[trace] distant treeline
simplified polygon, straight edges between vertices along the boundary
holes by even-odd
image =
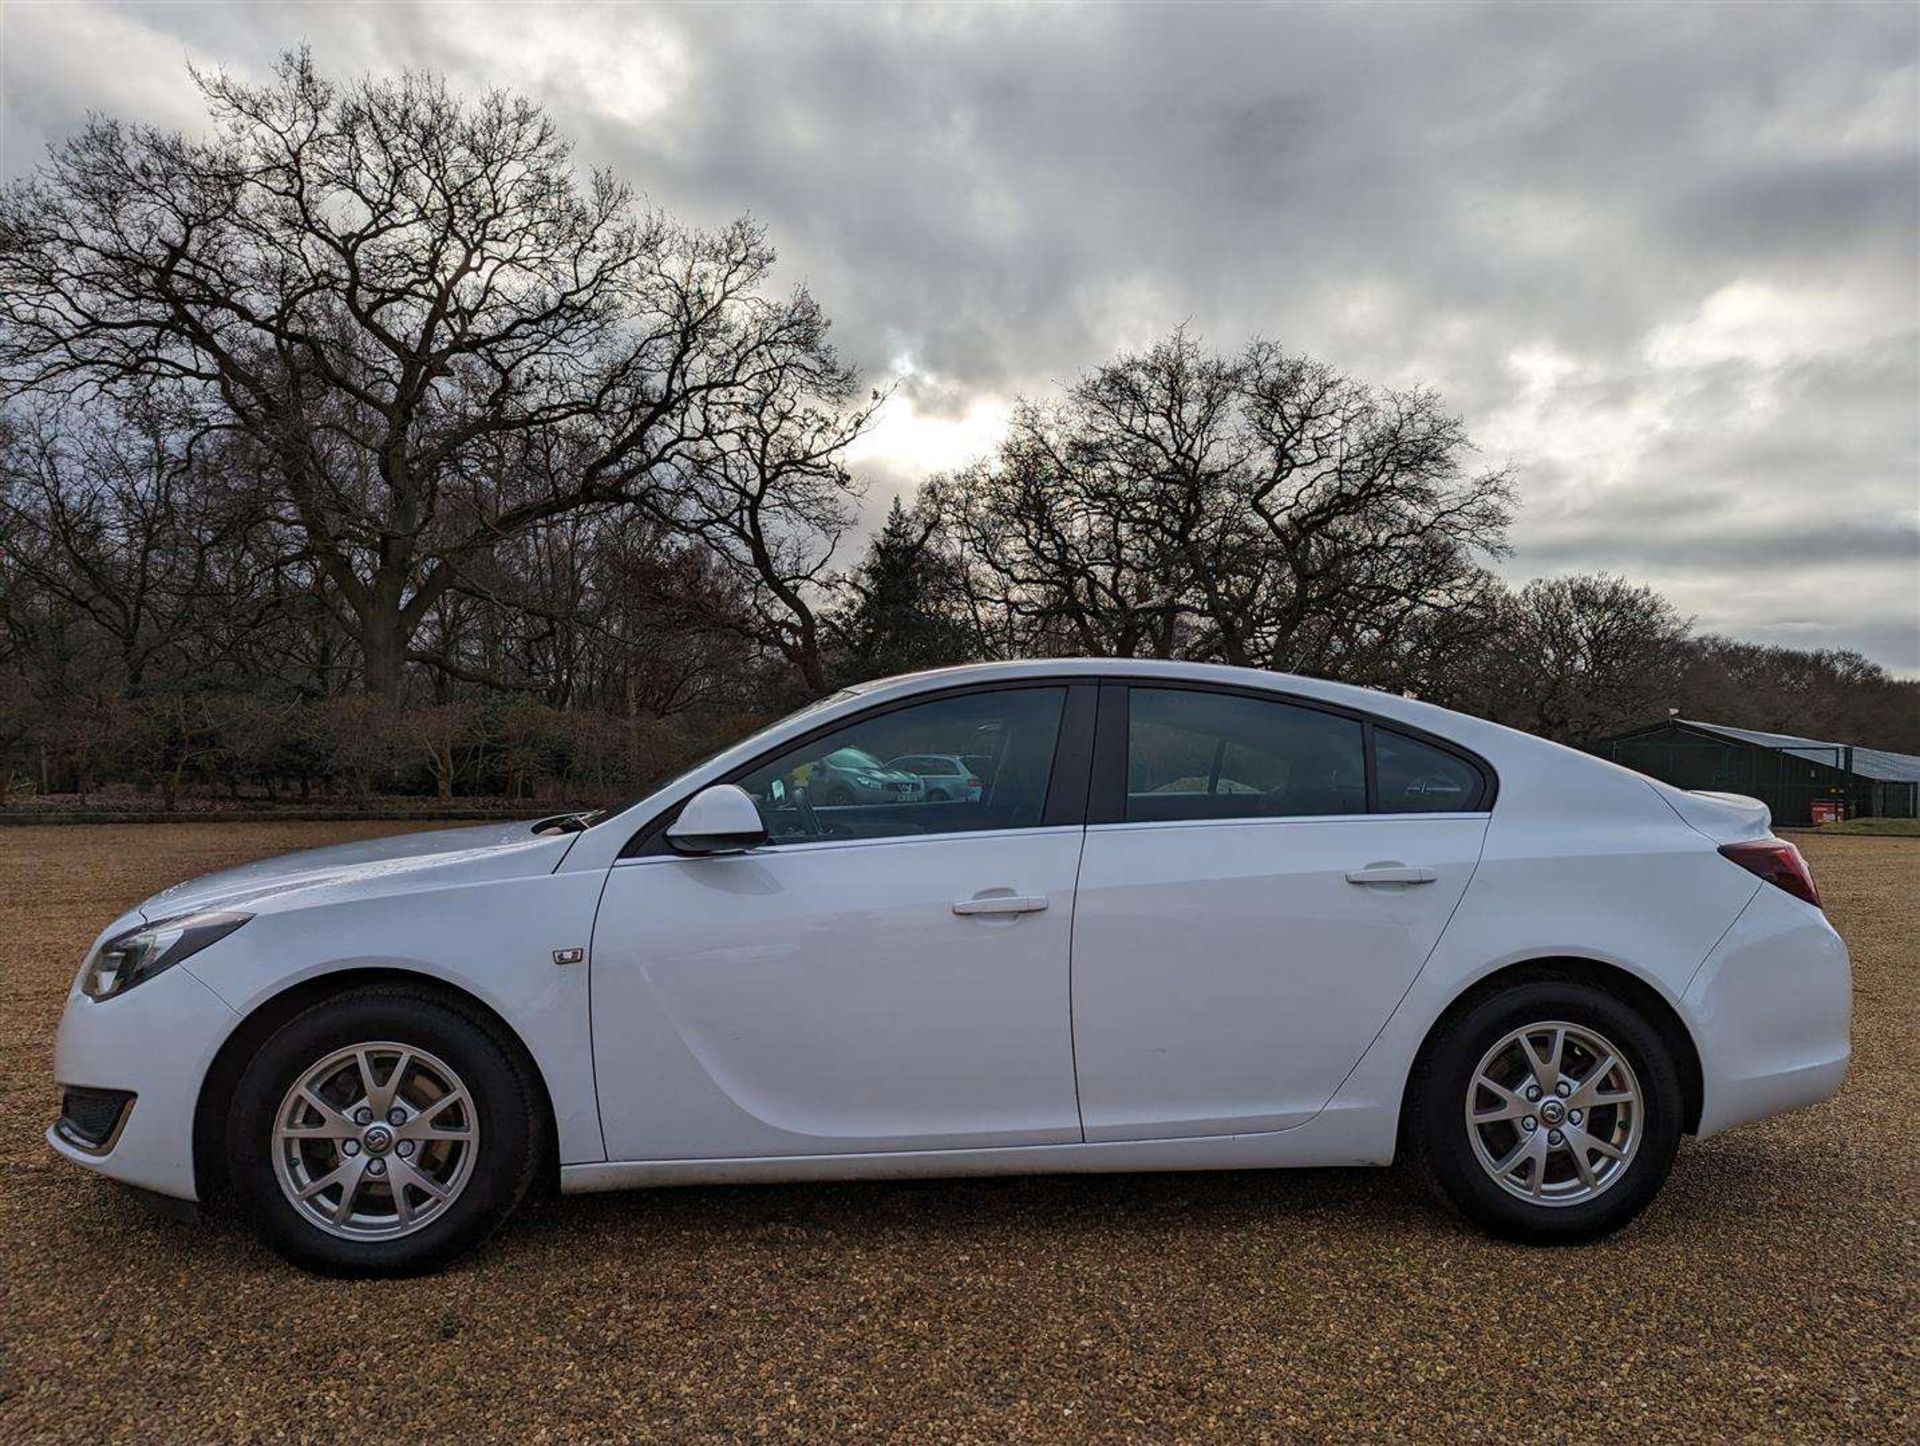
[[[1207,658],[1394,688],[1576,743],[1679,709],[1691,716],[1920,752],[1920,693],[1854,654],[1796,652],[1695,636],[1663,598],[1613,577],[1556,578],[1511,591],[1494,577],[1514,505],[1506,474],[1474,469],[1465,431],[1433,392],[1377,389],[1263,340],[1222,356],[1185,333],[1094,368],[1058,396],[1022,403],[991,456],[927,484],[861,548],[848,537],[862,487],[844,460],[881,403],[833,353],[825,315],[805,290],[775,291],[768,239],[750,222],[702,233],[642,207],[615,177],[580,177],[547,115],[507,93],[465,102],[428,75],[336,86],[296,53],[265,86],[203,76],[212,128],[193,138],[98,119],[0,197],[0,788],[83,794],[130,783],[172,801],[188,793],[289,797],[407,792],[580,800],[624,796],[755,722],[860,678],[978,658],[1080,654]]]

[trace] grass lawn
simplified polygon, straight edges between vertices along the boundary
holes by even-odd
[[[1920,838],[1920,819],[1900,818],[1860,818],[1821,826],[1811,831],[1819,836],[1852,836]]]

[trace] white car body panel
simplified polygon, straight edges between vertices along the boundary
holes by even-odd
[[[318,902],[285,912],[267,908],[228,939],[177,967],[191,971],[242,1017],[285,989],[329,973],[351,970],[390,971],[446,981],[478,999],[513,1028],[538,1068],[553,1104],[562,1163],[605,1158],[594,1093],[586,972],[577,966],[556,966],[551,955],[556,948],[586,946],[599,890],[592,880],[544,874],[469,879],[415,880],[409,890]],[[288,959],[305,959],[304,967],[289,969]]]
[[[1818,910],[1780,891],[1762,886],[1691,980],[1681,1005],[1702,1056],[1704,1095],[1699,1134],[1705,1137],[1833,1094],[1844,1080],[1849,1057],[1850,967],[1845,947]]]
[[[380,970],[447,981],[487,1005],[515,1030],[539,1069],[553,1104],[562,1163],[605,1159],[593,1087],[586,972],[553,965],[552,949],[587,944],[600,885],[591,878],[553,873],[570,839],[535,836],[521,823],[415,834],[309,851],[208,876],[160,893],[107,931],[182,913],[240,907],[255,915],[243,929],[124,995],[97,1002],[72,989],[56,1045],[57,1082],[133,1091],[138,1098],[119,1143],[109,1157],[91,1156],[50,1134],[57,1150],[91,1168],[117,1174],[121,1158],[138,1159],[139,1177],[121,1177],[164,1194],[195,1200],[190,1127],[202,1080],[221,1044],[244,1017],[286,990],[333,972]],[[165,1019],[156,1035],[153,1011]]]
[[[1082,829],[1075,827],[798,846],[712,859],[644,858],[621,863],[608,879],[593,940],[594,1037],[607,1145],[614,1159],[749,1156],[1080,1141],[1072,1059],[1068,962]],[[958,916],[952,905],[995,893],[1047,902],[1033,912]]]
[[[1097,825],[1088,829],[1075,927],[1075,1056],[1087,1140],[1105,1141],[1286,1130],[1317,1115],[1404,997],[1465,891],[1479,857],[1487,817],[1434,814]],[[1346,874],[1384,866],[1419,868],[1436,876],[1424,883],[1355,883]]]
[[[1464,991],[1509,964],[1560,959],[1619,969],[1670,1007],[1700,1058],[1703,1134],[1828,1097],[1846,1073],[1850,999],[1846,950],[1819,911],[1718,857],[1716,845],[1766,836],[1766,810],[1750,801],[1683,794],[1581,753],[1414,701],[1315,680],[1186,664],[1071,659],[951,670],[873,684],[769,728],[581,833],[534,837],[525,823],[419,834],[273,859],[167,890],[108,929],[207,908],[245,908],[253,919],[184,962],[106,1002],[70,995],[55,1054],[61,1084],[131,1090],[138,1098],[111,1150],[92,1155],[49,1132],[55,1149],[88,1168],[168,1195],[195,1198],[191,1127],[205,1072],[242,1020],[292,988],[351,970],[439,980],[491,1008],[527,1048],[552,1099],[564,1188],[801,1178],[1385,1163],[1393,1157],[1407,1075],[1435,1023]],[[1499,779],[1491,813],[1068,827],[776,847],[725,857],[620,859],[631,842],[710,782],[816,728],[931,689],[1039,678],[1211,683],[1332,704],[1433,733],[1483,757]],[[1037,912],[954,916],[951,905],[994,890],[1048,901]],[[1348,885],[1347,869],[1389,862],[1433,870],[1431,884]]]
[[[45,1138],[64,1157],[129,1184],[161,1194],[190,1200],[198,1198],[192,1149],[193,1124],[200,1083],[223,1042],[242,1019],[219,996],[181,967],[150,980],[139,992],[106,1001],[87,1000],[74,986],[54,1043],[56,1082],[135,1091],[136,1104],[109,1153],[95,1154],[80,1149],[49,1127]]]
[[[150,920],[204,910],[249,906],[252,900],[273,896],[352,897],[408,889],[423,870],[433,870],[432,882],[459,878],[470,881],[551,873],[568,846],[566,836],[533,836],[526,821],[516,821],[394,835],[376,839],[329,846],[266,859],[183,882],[156,894],[133,911]]]

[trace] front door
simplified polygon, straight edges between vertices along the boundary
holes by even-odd
[[[1126,708],[1102,708],[1102,765],[1117,772],[1123,761],[1104,731],[1125,729],[1124,788],[1110,779],[1108,821],[1090,823],[1079,881],[1074,942],[1075,1035],[1084,1126],[1089,1142],[1280,1130],[1306,1121],[1324,1106],[1396,1007],[1436,943],[1476,867],[1487,822],[1484,781],[1474,764],[1448,750],[1345,714],[1227,692],[1134,686]]]
[[[1074,1087],[1068,969],[1085,775],[1047,800],[1070,689],[1061,685],[978,690],[908,704],[840,724],[733,777],[759,804],[770,842],[741,855],[685,859],[648,842],[610,871],[592,946],[592,1028],[601,1116],[610,1160],[732,1158],[1077,1142],[1081,1137]],[[979,796],[930,799],[922,778],[903,765],[926,754],[981,759]]]

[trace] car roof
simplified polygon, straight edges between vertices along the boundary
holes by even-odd
[[[1329,704],[1429,733],[1481,754],[1498,769],[1515,752],[1554,755],[1562,766],[1586,767],[1591,756],[1482,718],[1392,692],[1297,674],[1218,664],[1175,660],[1071,657],[971,664],[904,674],[857,684],[843,691],[836,704],[810,721],[814,725],[881,703],[950,688],[1006,682],[1086,681],[1102,679],[1170,684],[1193,683],[1273,693],[1285,699]]]
[[[996,682],[1099,679],[1138,680],[1168,683],[1193,682],[1268,691],[1328,702],[1442,731],[1448,721],[1464,721],[1466,716],[1392,693],[1295,674],[1217,664],[1172,660],[1074,657],[969,664],[898,675],[854,684],[845,690],[848,699],[868,703],[948,688]]]

